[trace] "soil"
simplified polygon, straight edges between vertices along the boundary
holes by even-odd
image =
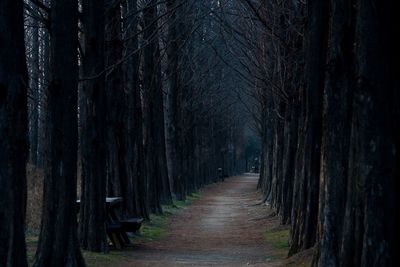
[[[249,174],[248,175],[235,177],[228,179],[224,182],[209,186],[202,190],[201,197],[180,213],[172,218],[165,235],[158,240],[137,244],[124,253],[124,260],[117,262],[121,266],[143,267],[148,266],[156,267],[185,266],[194,266],[198,267],[209,266],[227,266],[231,267],[242,266],[280,266],[287,254],[286,249],[279,249],[265,239],[265,234],[268,229],[279,227],[278,220],[267,206],[261,203],[261,197],[256,190],[258,176]]]

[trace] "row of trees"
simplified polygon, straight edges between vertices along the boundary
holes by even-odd
[[[265,199],[280,214],[282,224],[291,224],[290,255],[316,246],[314,261],[315,266],[396,266],[395,245],[398,239],[399,208],[396,193],[398,189],[400,136],[399,118],[400,112],[399,74],[396,65],[399,59],[396,20],[396,2],[388,0],[371,1],[361,0],[343,1],[339,0],[325,1],[314,0],[300,1],[247,1],[237,1],[234,6],[227,0],[225,13],[239,17],[243,28],[237,28],[232,24],[226,28],[235,30],[236,42],[228,48],[234,53],[244,47],[242,63],[247,66],[247,70],[235,69],[249,80],[248,94],[255,104],[252,109],[262,141],[262,162],[259,186],[264,193]]]
[[[96,0],[35,0],[25,1],[5,0],[0,3],[0,207],[0,266],[26,266],[24,231],[24,218],[26,198],[26,164],[28,159],[36,167],[44,169],[43,211],[39,241],[34,266],[85,266],[80,248],[92,251],[104,252],[108,250],[105,228],[105,211],[104,200],[106,196],[123,196],[121,217],[141,216],[149,220],[149,213],[162,213],[162,204],[171,204],[174,197],[181,200],[204,185],[218,180],[217,168],[223,168],[225,176],[240,172],[244,167],[244,120],[233,93],[237,86],[235,73],[219,59],[230,56],[224,52],[223,38],[218,37],[222,27],[212,19],[214,9],[218,7],[218,1]],[[78,226],[76,204],[77,194],[81,200]]]

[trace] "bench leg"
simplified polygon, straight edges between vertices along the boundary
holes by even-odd
[[[118,234],[115,232],[111,232],[109,235],[109,237],[111,241],[114,245],[116,248],[116,249],[120,250],[122,249],[122,245],[119,236],[118,238]]]
[[[123,240],[125,244],[126,245],[127,245],[131,244],[130,240],[126,232],[124,231],[125,232],[121,232],[121,237]]]
[[[121,250],[123,246],[119,238],[118,237],[117,233],[113,233],[115,241],[116,248],[120,250]]]

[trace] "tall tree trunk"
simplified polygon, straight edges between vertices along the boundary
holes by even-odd
[[[266,143],[264,159],[265,163],[264,170],[265,175],[264,180],[264,191],[265,201],[271,201],[271,195],[273,175],[273,163],[274,141],[273,126],[274,122],[273,115],[274,117],[273,110],[273,104],[271,99],[269,98],[266,103],[266,107],[267,111],[265,121],[265,128],[266,132],[264,137],[266,138]]]
[[[331,1],[330,32],[328,58],[328,68],[324,92],[323,125],[323,136],[321,152],[321,170],[320,215],[321,233],[319,266],[340,266],[340,247],[342,236],[342,229],[345,210],[348,169],[349,147],[351,125],[352,95],[354,80],[354,55],[354,9],[352,1]]]
[[[81,93],[82,97],[81,114],[81,129],[80,144],[82,171],[82,176],[79,236],[82,248],[90,251],[105,252],[108,250],[105,224],[106,217],[105,208],[106,186],[106,142],[107,130],[105,121],[106,115],[106,106],[105,75],[98,75],[103,72],[105,66],[104,62],[105,46],[104,2],[96,0],[82,0],[83,17],[82,15],[83,36],[82,75],[83,79],[88,79],[83,81]]]
[[[172,198],[169,180],[168,171],[168,167],[166,155],[165,121],[164,93],[162,86],[161,60],[161,56],[159,46],[159,37],[156,38],[157,41],[155,49],[156,77],[155,81],[156,85],[154,93],[155,99],[154,111],[153,115],[155,115],[154,120],[155,126],[154,130],[155,138],[154,137],[156,151],[157,155],[157,164],[162,187],[161,194],[161,204],[172,204]],[[154,19],[157,20],[158,16],[156,11]],[[154,32],[157,33],[158,24],[154,25],[157,27]]]
[[[397,65],[399,60],[399,43],[398,39],[399,29],[393,26],[397,20],[398,3],[394,1],[372,1],[358,0],[357,4],[356,37],[357,42],[355,62],[358,67],[356,71],[357,84],[354,95],[352,125],[352,132],[350,142],[350,154],[349,173],[345,222],[343,230],[343,242],[341,248],[341,266],[396,266],[396,244],[398,244],[399,205],[396,196],[399,183],[399,113],[399,78]]]
[[[184,200],[186,196],[186,185],[182,170],[182,162],[183,160],[181,139],[182,131],[182,121],[181,117],[182,107],[182,85],[180,75],[180,70],[178,69],[180,56],[179,53],[179,45],[178,22],[177,18],[178,16],[177,5],[178,1],[174,0],[169,0],[167,6],[168,10],[171,14],[168,35],[169,41],[169,45],[167,49],[169,65],[168,65],[167,74],[169,78],[169,95],[168,99],[169,109],[169,139],[171,176],[173,192],[178,200]]]
[[[298,133],[298,109],[299,111],[297,100],[289,102],[290,104],[287,110],[287,116],[288,120],[285,124],[284,129],[284,134],[286,146],[285,145],[283,160],[284,164],[282,187],[282,196],[281,203],[282,201],[281,220],[281,224],[290,224],[291,219],[291,215],[293,196],[294,179],[295,163],[295,159],[297,151]]]
[[[147,44],[144,50],[143,84],[144,92],[146,116],[145,117],[145,134],[146,162],[146,168],[148,180],[148,198],[150,211],[154,213],[162,213],[161,203],[172,203],[171,195],[169,191],[169,185],[165,145],[164,116],[163,94],[161,86],[161,80],[159,56],[159,39],[157,31],[157,9],[156,0],[151,0],[143,11],[144,17],[144,40]]]
[[[284,154],[283,186],[282,193],[282,203],[283,209],[281,213],[281,223],[286,224],[291,224],[291,213],[293,206],[293,198],[294,182],[296,163],[296,156],[298,152],[300,117],[301,119],[300,98],[300,89],[304,81],[303,73],[304,67],[302,60],[303,44],[303,36],[300,32],[295,30],[296,28],[301,29],[303,7],[298,6],[298,1],[294,1],[290,3],[284,3],[293,11],[289,14],[286,14],[286,21],[283,25],[285,35],[291,48],[288,52],[286,49],[283,58],[288,58],[291,64],[285,74],[288,75],[285,88],[288,96],[287,105],[286,124],[284,129],[286,144]],[[294,27],[290,27],[287,25],[294,25]]]
[[[302,137],[304,143],[299,151],[303,154],[297,164],[302,165],[298,169],[297,177],[300,187],[295,189],[300,191],[295,194],[302,200],[294,200],[298,203],[292,219],[292,241],[290,251],[290,255],[304,249],[310,248],[315,244],[317,228],[319,187],[320,157],[322,133],[322,100],[324,81],[324,71],[325,67],[328,17],[328,3],[323,1],[315,0],[308,1],[308,36],[306,37],[305,54],[306,61],[305,72],[306,85],[304,97],[305,113],[304,129]]]
[[[136,50],[138,49],[138,38],[137,34],[138,30],[138,21],[137,16],[131,16],[127,21],[126,33],[129,40],[126,45],[126,53],[129,57],[126,68],[126,77],[128,96],[128,108],[127,123],[128,127],[127,134],[128,141],[127,162],[129,180],[131,181],[133,189],[133,203],[132,211],[133,215],[140,216],[149,219],[147,199],[147,182],[145,172],[145,157],[143,143],[143,121],[141,97],[139,82],[139,70],[140,58],[139,54]],[[128,14],[133,14],[137,12],[137,0],[128,0],[127,5]]]
[[[283,133],[284,127],[284,121],[280,114],[285,114],[285,111],[283,107],[283,103],[277,103],[276,111],[273,113],[280,113],[275,115],[274,132],[274,140],[273,163],[273,174],[272,197],[272,204],[277,213],[277,214],[281,214],[281,200],[283,176],[282,177],[283,163],[283,153],[284,147],[288,144],[285,144],[283,137],[284,137]]]
[[[50,16],[51,22],[51,70],[48,96],[49,124],[49,150],[48,161],[45,167],[45,175],[42,222],[37,252],[35,258],[34,266],[85,266],[80,250],[77,235],[76,200],[77,152],[78,137],[77,122],[78,61],[77,56],[78,34],[78,2],[73,0],[59,0],[53,2]]]
[[[119,152],[124,140],[120,140],[124,125],[122,119],[122,109],[124,101],[122,97],[122,88],[121,65],[117,63],[122,59],[121,12],[120,1],[108,0],[105,1],[106,25],[106,67],[111,68],[111,69],[106,75],[107,109],[107,126],[108,130],[107,135],[107,192],[107,196],[121,196],[121,177],[123,174],[119,168]]]
[[[105,0],[106,28],[105,34],[106,42],[106,67],[110,69],[106,75],[107,111],[107,126],[108,130],[107,137],[108,154],[107,161],[107,196],[122,196],[124,199],[123,208],[125,208],[127,199],[125,193],[125,189],[127,189],[127,180],[125,164],[125,127],[123,119],[125,104],[125,97],[123,85],[122,67],[120,63],[122,56],[123,48],[121,28],[121,10],[120,1]]]
[[[23,0],[5,0],[0,2],[0,126],[0,245],[0,266],[14,267],[27,266],[24,226],[26,202],[26,165],[28,154],[28,140],[27,96],[28,74],[25,60],[23,6]]]

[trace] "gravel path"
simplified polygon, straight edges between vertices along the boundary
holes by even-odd
[[[126,266],[140,267],[145,266],[159,267],[182,266],[227,266],[231,267],[242,266],[279,266],[283,257],[282,252],[274,250],[265,240],[263,234],[267,228],[276,225],[276,221],[267,216],[271,213],[265,205],[259,205],[260,197],[256,191],[256,187],[258,176],[247,174],[247,175],[230,178],[224,182],[206,187],[202,192],[201,197],[193,202],[189,207],[173,218],[165,236],[158,240],[144,243],[130,251],[126,260]]]

